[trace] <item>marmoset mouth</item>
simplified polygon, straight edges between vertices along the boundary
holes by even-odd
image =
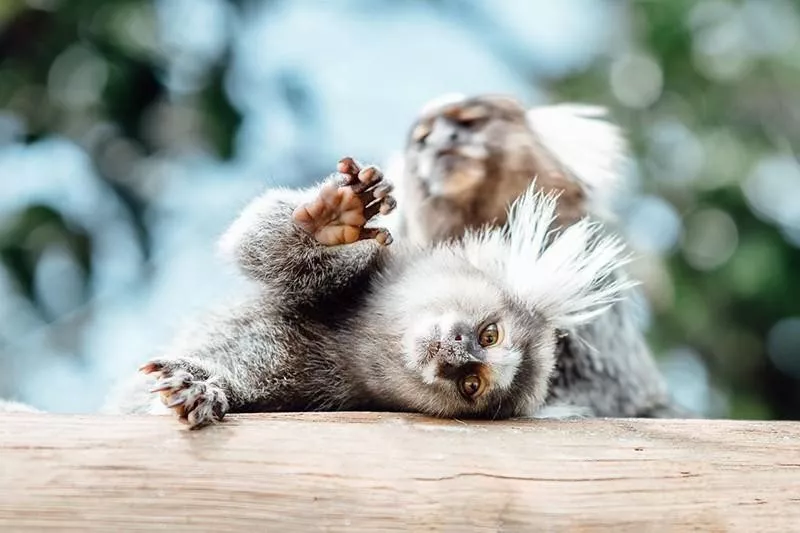
[[[459,155],[444,155],[435,161],[432,173],[424,183],[428,194],[435,196],[454,197],[463,193],[470,194],[474,193],[476,187],[481,180],[480,174],[476,172],[475,165],[481,164],[475,160]]]
[[[436,151],[435,155],[438,159],[444,156],[457,156],[464,157],[459,148],[459,147],[455,146],[451,147],[440,149]]]
[[[448,153],[438,155],[436,161],[436,168],[448,173],[453,171],[457,166],[466,164],[470,162],[469,159],[456,152]]]
[[[434,158],[437,165],[443,165],[449,168],[459,164],[468,164],[470,165],[481,162],[481,158],[476,157],[474,154],[470,154],[468,150],[463,149],[460,147],[453,147],[451,148],[443,149],[436,152]]]

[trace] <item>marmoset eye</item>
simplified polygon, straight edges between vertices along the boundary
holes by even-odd
[[[488,121],[489,117],[488,111],[482,106],[463,109],[455,119],[455,122],[466,128],[473,128],[479,126]]]
[[[474,374],[465,376],[461,381],[460,384],[461,391],[466,397],[471,398],[477,395],[481,390],[482,386],[482,382],[479,376]]]
[[[423,123],[419,123],[412,131],[411,138],[413,142],[420,143],[424,143],[426,139],[430,133],[431,129],[429,124]]]
[[[496,345],[500,340],[500,331],[498,325],[494,323],[490,323],[481,330],[479,334],[479,344],[484,348]]]

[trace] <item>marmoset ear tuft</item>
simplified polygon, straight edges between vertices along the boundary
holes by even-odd
[[[542,315],[556,327],[567,328],[589,321],[605,311],[614,303],[624,297],[624,292],[637,283],[612,274],[631,260],[620,238],[612,235],[605,235],[600,224],[585,218],[564,229],[553,230],[552,225],[556,216],[558,194],[537,192],[535,181],[521,197],[510,206],[508,223],[501,228],[467,232],[465,248],[469,260],[478,267],[504,279],[509,291]]]

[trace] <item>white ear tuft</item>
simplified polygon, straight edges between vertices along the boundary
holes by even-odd
[[[526,113],[527,122],[542,148],[584,188],[590,201],[589,211],[598,216],[607,217],[613,212],[613,198],[629,157],[629,147],[621,128],[609,120],[606,107],[578,104],[558,104],[531,108]]]
[[[623,297],[623,292],[637,284],[617,274],[617,270],[628,262],[622,241],[616,237],[602,234],[601,225],[586,218],[558,232],[551,231],[557,204],[557,195],[537,191],[535,181],[522,196],[511,205],[506,227],[468,233],[466,250],[469,259],[479,267],[490,269],[505,278],[511,291],[559,328],[566,328],[590,321]]]

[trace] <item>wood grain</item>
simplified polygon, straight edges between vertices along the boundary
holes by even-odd
[[[0,415],[0,531],[44,530],[155,531],[603,531],[800,531],[800,423],[687,420],[624,420],[468,422],[432,420],[425,417],[382,414],[297,414],[232,416],[219,426],[191,432],[171,417],[119,417],[16,414]]]

